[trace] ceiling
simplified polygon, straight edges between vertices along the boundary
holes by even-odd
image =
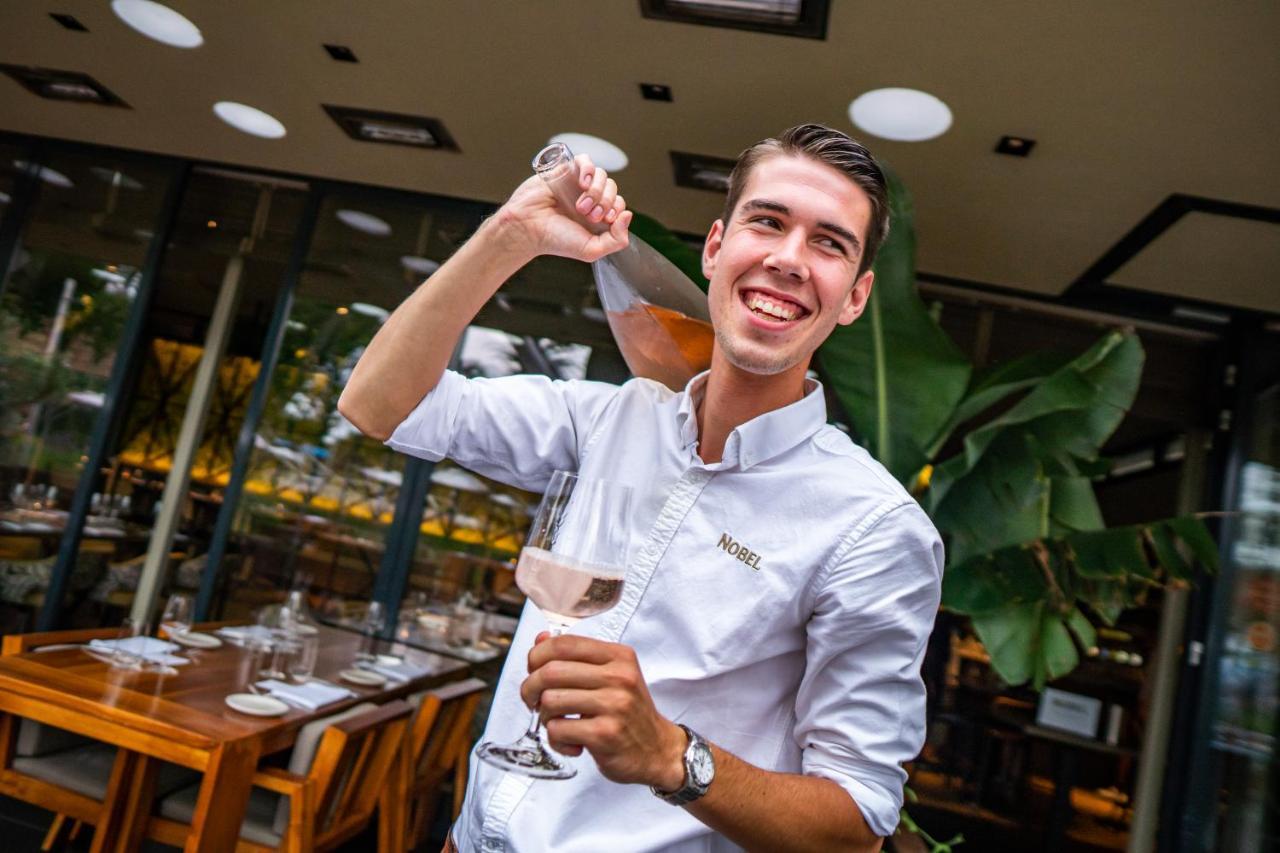
[[[239,0],[165,0],[201,27],[206,44],[185,51],[147,40],[116,19],[105,0],[4,3],[0,62],[87,72],[126,101],[130,110],[44,100],[0,76],[0,129],[164,153],[209,161],[497,202],[528,174],[528,159],[556,132],[599,134],[626,149],[631,164],[617,176],[630,204],[679,231],[702,233],[719,211],[720,195],[674,186],[670,150],[731,158],[748,144],[798,122],[819,121],[857,133],[846,116],[850,99],[871,88],[904,85],[932,92],[949,104],[956,120],[947,134],[913,144],[863,137],[915,195],[919,271],[930,276],[1051,296],[1109,292],[1149,293],[1280,314],[1280,5],[1262,0],[1229,4],[990,2],[832,0],[825,41],[643,19],[638,0],[531,2],[387,0],[375,3],[311,0],[304,4]],[[441,118],[461,151],[427,151],[353,141],[323,112],[322,103]],[[281,119],[289,133],[279,141],[250,137],[220,122],[210,108],[218,99],[247,102]],[[1029,158],[997,155],[992,148],[1007,133],[1037,140]],[[641,100],[639,82],[667,84],[673,103]],[[1181,216],[1151,216],[1175,195],[1196,200]],[[321,48],[326,42],[350,46],[359,63],[336,62]],[[72,13],[90,32],[66,31],[48,13]]]

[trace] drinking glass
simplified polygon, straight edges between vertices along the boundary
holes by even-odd
[[[632,488],[607,480],[584,478],[559,470],[552,477],[536,514],[517,565],[516,584],[547,618],[553,636],[564,632],[579,620],[611,609],[621,597],[627,569],[627,556]],[[564,779],[576,776],[576,770],[553,755],[543,742],[540,712],[535,708],[527,731],[514,743],[502,745],[487,741],[478,748],[478,758],[500,768],[536,778]]]
[[[190,597],[184,594],[173,594],[168,599],[161,618],[161,624],[171,639],[178,635],[184,635],[191,631],[192,623],[192,603]]]
[[[319,637],[315,635],[301,635],[291,639],[296,649],[290,654],[286,668],[288,675],[295,681],[299,683],[305,683],[309,681],[314,671],[318,655],[319,643]]]
[[[375,648],[377,638],[386,627],[386,617],[384,608],[381,602],[371,601],[368,605],[361,627],[365,637],[361,649],[356,656],[357,662],[371,662],[376,659]]]

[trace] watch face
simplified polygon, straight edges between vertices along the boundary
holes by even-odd
[[[692,779],[697,786],[704,787],[710,784],[714,776],[714,763],[710,750],[703,746],[700,748],[694,749],[690,757],[690,767]]]

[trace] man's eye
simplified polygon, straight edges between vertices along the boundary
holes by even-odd
[[[781,227],[777,219],[772,217],[755,217],[752,222],[764,225],[767,227],[774,228]]]
[[[845,247],[838,241],[828,237],[824,237],[819,240],[820,244],[840,253],[845,253]]]

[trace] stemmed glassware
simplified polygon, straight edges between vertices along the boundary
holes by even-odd
[[[581,478],[571,472],[557,471],[553,475],[536,514],[517,565],[516,584],[544,614],[554,636],[564,632],[580,619],[608,611],[619,601],[625,583],[632,488],[623,484],[599,479]],[[528,730],[513,744],[482,743],[477,752],[478,758],[500,768],[536,778],[564,779],[576,776],[576,770],[553,755],[543,742],[539,711],[535,708]]]
[[[173,594],[168,599],[161,617],[161,624],[171,639],[190,632],[192,625],[192,603],[190,597],[184,594]]]

